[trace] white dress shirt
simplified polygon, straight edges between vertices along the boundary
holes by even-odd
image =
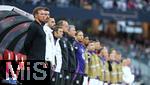
[[[55,50],[53,51],[55,51],[55,55],[56,59],[55,57],[56,61],[55,64],[56,62],[56,65],[55,72],[59,72],[60,73],[62,65],[62,57],[61,48],[59,42],[60,39],[57,39],[55,45],[54,43],[55,48],[54,46]]]
[[[50,61],[52,65],[55,65],[55,59],[54,55],[55,57],[54,48],[54,37],[52,33],[53,31],[46,23],[44,26],[44,31],[46,35],[46,45],[45,58],[46,61]]]

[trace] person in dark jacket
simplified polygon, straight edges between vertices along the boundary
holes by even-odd
[[[62,60],[63,64],[62,66],[62,70],[64,70],[68,71],[68,53],[67,40],[68,40],[66,36],[67,36],[68,29],[69,25],[67,21],[63,20],[61,20],[57,22],[57,26],[58,26],[62,27],[64,32],[63,36],[60,40],[60,45],[62,50],[63,48],[62,52],[62,56],[63,56]]]
[[[46,35],[43,29],[44,24],[48,21],[49,17],[49,12],[48,8],[44,7],[36,7],[33,11],[33,15],[35,19],[30,25],[27,31],[27,35],[25,41],[24,40],[23,54],[26,54],[27,56],[27,62],[30,62],[30,66],[34,65],[34,63],[41,62],[42,65],[43,63],[43,66],[41,65],[38,66],[42,69],[46,69],[44,68],[42,67],[46,65],[45,62],[46,45]],[[44,81],[48,79],[48,80],[51,79],[47,77],[50,77],[49,67],[50,67],[50,63],[48,63],[47,70],[47,72],[45,72],[49,75],[47,76],[46,77],[42,83],[45,85],[49,84],[49,81]],[[31,81],[23,81],[23,84],[26,85],[31,84]],[[36,76],[39,77],[43,76],[42,74],[37,72]],[[30,72],[31,74],[36,71],[32,68],[31,67]],[[32,76],[30,80],[35,80],[34,76],[33,78]],[[47,73],[48,71],[49,73]],[[25,77],[27,77],[26,75]],[[33,84],[33,81],[32,82]]]
[[[75,32],[76,34],[75,26],[73,25],[68,25],[68,22],[64,20],[60,20],[57,25],[62,26],[64,31],[64,34],[63,39],[62,37],[60,44],[61,42],[62,50],[63,48],[64,49],[65,45],[63,43],[67,44],[66,45],[66,49],[65,50],[63,50],[62,54],[64,58],[65,61],[65,59],[67,60],[62,63],[65,65],[62,65],[68,68],[66,69],[62,69],[63,73],[64,73],[65,85],[72,85],[73,83],[72,78],[74,74],[76,69],[76,65],[77,65],[76,63],[75,52],[73,44],[74,44],[75,40]],[[64,54],[65,53],[67,54]]]
[[[70,85],[74,84],[73,83],[73,77],[76,70],[77,64],[75,53],[74,42],[75,44],[75,38],[76,30],[74,25],[69,25],[68,36],[67,35],[68,41],[68,45],[67,43],[68,49],[69,60],[68,64],[69,62],[68,67],[70,68],[69,71],[71,76],[69,77],[71,77],[70,80]]]
[[[60,44],[62,51],[62,61],[63,65],[62,63],[62,68],[61,72],[63,76],[64,81],[63,79],[64,82],[62,83],[65,85],[70,85],[70,77],[68,65],[69,64],[69,60],[68,45],[68,37],[67,39],[68,33],[69,25],[67,21],[65,20],[61,20],[57,22],[57,26],[59,26],[63,28],[64,34],[62,38],[60,40]]]
[[[47,20],[49,16],[46,11],[48,11],[48,9],[44,7],[38,7],[33,10],[33,14],[35,19],[30,25],[27,32],[27,36],[24,43],[24,53],[28,56],[27,59],[28,60],[45,60],[45,56],[46,40],[46,35],[43,29],[43,26]]]
[[[68,36],[67,35],[68,41],[68,46],[69,60],[69,64],[68,66],[70,69],[71,74],[73,72],[75,72],[77,63],[76,62],[75,51],[74,47],[75,39],[76,29],[74,25],[69,25]]]

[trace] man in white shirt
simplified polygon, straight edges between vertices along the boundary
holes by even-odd
[[[46,61],[50,61],[53,69],[54,69],[55,65],[54,51],[53,48],[54,50],[54,38],[52,33],[53,31],[53,29],[56,23],[55,24],[55,19],[53,18],[49,18],[48,22],[44,25],[44,31],[46,35],[46,45],[45,58]]]
[[[54,51],[55,60],[56,68],[54,70],[54,74],[52,75],[51,84],[52,85],[62,85],[61,82],[62,80],[63,82],[62,73],[61,75],[62,61],[62,57],[61,48],[59,42],[60,39],[63,35],[63,31],[62,27],[57,27],[57,25],[53,31],[54,39],[54,47],[53,51]]]

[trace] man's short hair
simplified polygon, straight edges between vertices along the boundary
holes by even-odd
[[[64,22],[68,22],[65,20],[61,20],[57,22],[58,27],[59,26],[62,26]]]
[[[56,32],[60,29],[62,29],[62,26],[60,26],[56,25],[53,30],[53,32]]]
[[[75,28],[75,25],[69,25],[69,30],[72,30],[70,29]]]
[[[76,32],[76,36],[79,32],[84,32],[80,30],[77,30]]]
[[[33,13],[32,13],[34,17],[36,14],[38,14],[38,11],[41,10],[49,11],[50,10],[46,7],[36,7],[35,9],[34,7]]]

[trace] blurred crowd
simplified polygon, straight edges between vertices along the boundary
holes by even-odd
[[[88,9],[95,9],[99,10],[101,7],[105,9],[115,9],[123,11],[132,10],[141,10],[145,8],[148,8],[149,10],[150,2],[149,0],[1,0],[2,5],[3,4],[6,4],[7,2],[11,3],[10,2],[14,3],[12,2],[16,3],[21,4],[30,4],[34,6],[37,5],[53,5],[63,7],[71,7],[69,6],[82,7]]]
[[[150,1],[148,0],[98,0],[100,4],[100,6],[101,4],[103,8],[104,7],[106,9],[110,9],[115,8],[120,10],[125,11],[128,9],[134,9],[139,10],[137,9],[142,9],[150,4]]]
[[[117,37],[113,39],[109,37],[101,36],[101,39],[100,40],[104,43],[110,48],[114,47],[115,48],[119,50],[124,56],[125,57],[129,57],[135,59],[136,59],[141,62],[145,63],[146,65],[150,66],[149,64],[150,64],[150,42],[147,40],[143,40],[145,39],[141,40],[145,43],[142,44],[138,41],[134,39],[128,38],[127,39],[123,38],[119,38]]]

